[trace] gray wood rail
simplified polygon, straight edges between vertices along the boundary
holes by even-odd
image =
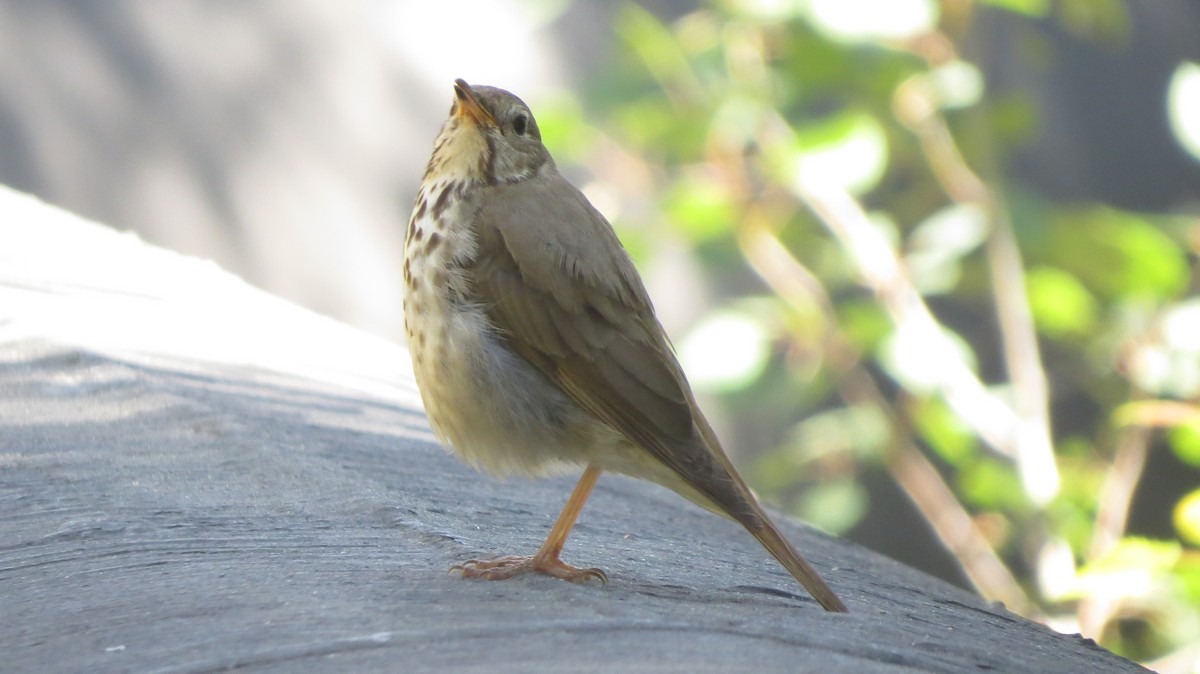
[[[848,603],[850,615],[826,614],[742,529],[651,485],[605,474],[567,545],[566,560],[608,571],[608,585],[576,585],[537,576],[494,583],[462,580],[446,572],[455,561],[492,554],[533,552],[566,498],[575,477],[502,481],[474,472],[441,449],[430,435],[401,349],[256,291],[208,263],[169,253],[0,188],[0,672],[487,672],[660,671],[915,672],[1126,672],[1143,670],[1082,638],[1058,634],[861,547],[783,520],[783,528]]]

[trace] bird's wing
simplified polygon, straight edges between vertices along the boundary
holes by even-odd
[[[545,374],[584,409],[598,417],[673,470],[737,520],[749,512],[748,498],[720,446],[712,446],[707,427],[690,394],[690,389],[633,264],[608,223],[574,187],[557,175],[493,188],[476,211],[473,222],[478,248],[471,262],[474,294],[510,347]]]

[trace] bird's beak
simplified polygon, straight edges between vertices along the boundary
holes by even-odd
[[[486,125],[495,126],[495,118],[480,103],[470,85],[462,79],[456,79],[454,85],[456,100],[456,110],[455,117],[459,119],[468,118],[475,126],[482,126]]]

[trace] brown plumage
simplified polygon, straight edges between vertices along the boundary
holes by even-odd
[[[740,522],[830,611],[846,611],[845,606],[772,524],[735,470],[698,406],[635,268],[607,221],[558,171],[541,142],[535,120],[521,99],[501,89],[470,86],[458,79],[454,107],[437,140],[409,226],[406,248],[406,320],[416,376],[435,433],[466,460],[496,473],[540,474],[560,467],[587,466],[585,473],[542,549],[532,557],[467,562],[457,567],[466,576],[499,579],[534,570],[572,580],[605,577],[598,569],[574,569],[558,558],[568,532],[602,469],[655,481],[715,512]]]

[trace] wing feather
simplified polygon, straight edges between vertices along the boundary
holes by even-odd
[[[495,185],[473,218],[479,252],[472,261],[475,294],[510,347],[544,373],[577,403],[675,471],[693,487],[739,520],[753,511],[721,447],[707,447],[715,441],[694,402],[684,376],[634,266],[607,222],[573,186],[555,174],[514,185]]]

